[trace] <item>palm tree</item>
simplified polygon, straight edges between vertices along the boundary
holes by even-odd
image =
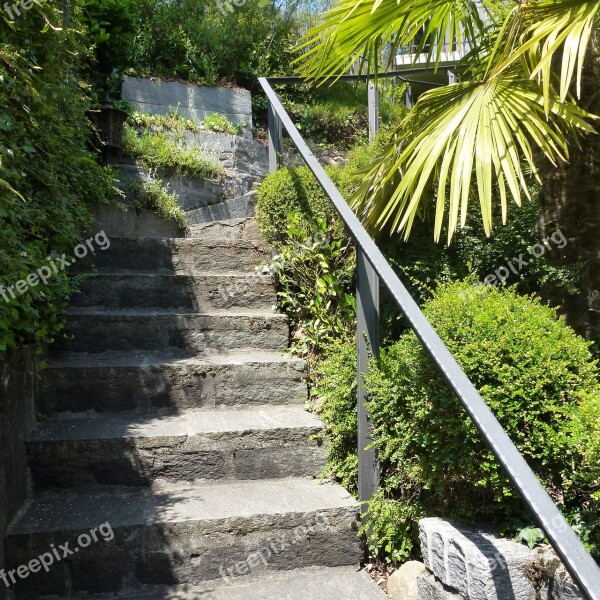
[[[449,34],[459,47],[470,48],[457,83],[425,92],[391,138],[391,143],[365,176],[353,203],[373,231],[388,229],[409,235],[414,219],[431,210],[435,216],[434,236],[438,241],[446,224],[448,244],[459,226],[464,226],[470,202],[476,197],[486,233],[491,234],[494,213],[506,220],[511,202],[518,204],[529,197],[528,182],[532,176],[544,185],[544,227],[552,227],[557,219],[570,241],[571,260],[584,262],[579,300],[570,308],[582,330],[591,335],[600,304],[596,296],[600,287],[600,188],[598,143],[593,136],[600,107],[597,38],[600,2],[581,0],[357,0],[339,0],[308,33],[300,44],[299,72],[309,80],[336,79],[361,57],[362,72],[375,73],[380,66],[381,48],[391,45],[393,49],[410,44],[420,34],[415,60],[424,55],[432,68],[439,67],[443,42]]]

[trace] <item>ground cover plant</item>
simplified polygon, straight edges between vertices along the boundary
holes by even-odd
[[[160,131],[146,130],[140,130],[124,125],[123,152],[128,157],[139,159],[146,168],[151,171],[161,170],[179,173],[185,175],[198,177],[213,181],[219,181],[224,174],[224,170],[216,153],[204,149],[196,145],[187,145],[183,139],[174,138]]]
[[[207,115],[200,121],[188,118],[174,110],[167,115],[160,115],[138,112],[134,112],[129,116],[128,123],[134,127],[141,128],[151,129],[155,131],[167,131],[201,133],[205,131],[210,131],[235,135],[239,135],[244,130],[245,126],[243,123],[237,124],[230,122],[227,116],[215,113]]]

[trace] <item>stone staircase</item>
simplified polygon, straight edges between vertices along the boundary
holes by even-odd
[[[27,442],[33,495],[10,528],[6,555],[16,582],[10,589],[16,598],[115,596],[121,598],[284,599],[371,600],[384,596],[366,574],[357,570],[362,551],[357,534],[358,505],[340,486],[318,479],[326,459],[322,423],[302,407],[306,397],[303,361],[284,355],[288,342],[287,318],[272,311],[275,300],[273,281],[254,272],[268,253],[251,218],[195,225],[189,238],[112,238],[110,248],[93,257],[98,269],[69,309],[68,338],[56,343],[44,379],[43,404],[46,415]]]

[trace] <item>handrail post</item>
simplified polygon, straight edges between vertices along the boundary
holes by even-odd
[[[368,105],[369,127],[369,141],[373,141],[374,138],[379,129],[379,116],[380,112],[379,105],[379,92],[377,84],[373,81],[369,79],[368,84]]]
[[[357,296],[356,300],[357,318],[357,333],[358,377],[357,381],[358,423],[358,479],[359,497],[363,514],[366,509],[365,503],[372,498],[377,491],[379,484],[379,466],[375,450],[371,447],[372,439],[372,428],[367,409],[365,403],[367,399],[367,391],[364,377],[368,374],[370,357],[379,358],[379,277],[367,259],[362,249],[357,247]]]
[[[283,154],[283,147],[282,124],[280,119],[274,110],[270,101],[268,107],[268,131],[269,153],[269,172],[273,172],[277,170],[281,164],[281,158]]]
[[[412,87],[409,83],[406,87],[405,98],[406,108],[410,110],[413,106],[413,102]]]

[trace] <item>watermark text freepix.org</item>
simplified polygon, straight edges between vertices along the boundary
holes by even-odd
[[[254,552],[248,555],[246,559],[239,561],[228,568],[221,566],[219,572],[223,580],[228,584],[232,582],[238,576],[249,574],[262,563],[266,567],[273,558],[287,551],[297,544],[307,541],[313,533],[328,530],[330,523],[329,516],[325,513],[320,513],[304,525],[300,525],[294,528],[291,534],[287,533],[279,534],[276,539],[270,540],[265,546]]]
[[[5,12],[8,16],[12,22],[17,17],[23,16],[21,11],[26,12],[30,10],[36,4],[40,5],[43,2],[31,0],[20,0],[11,4],[9,2],[5,2],[3,6]]]
[[[86,257],[89,252],[95,253],[97,248],[104,251],[110,247],[110,241],[103,230],[94,236],[88,239],[74,248],[74,254],[76,258],[69,257],[65,254],[59,257],[46,257],[46,263],[36,270],[30,273],[25,279],[17,281],[14,285],[8,286],[0,286],[0,295],[6,303],[16,299],[18,295],[23,295],[32,287],[36,287],[41,283],[46,286],[51,277],[70,266],[76,263],[78,259]]]
[[[485,284],[492,285],[497,285],[501,284],[509,278],[513,274],[517,275],[529,265],[533,263],[536,259],[544,255],[547,250],[551,250],[553,243],[558,249],[562,249],[569,243],[560,229],[555,231],[548,237],[543,239],[542,243],[538,243],[529,248],[530,255],[526,256],[521,252],[518,257],[514,257],[510,260],[505,256],[507,263],[486,276],[483,280]]]
[[[84,549],[90,546],[93,542],[97,542],[101,541],[108,542],[113,540],[115,536],[112,528],[108,521],[103,524],[90,530],[89,533],[82,533],[77,539],[77,546],[71,547],[68,541],[55,547],[55,544],[51,544],[48,551],[33,559],[27,564],[8,571],[0,570],[0,579],[4,584],[6,588],[17,583],[17,579],[26,579],[32,574],[38,573],[43,570],[48,573],[52,565],[78,553],[80,549]]]

